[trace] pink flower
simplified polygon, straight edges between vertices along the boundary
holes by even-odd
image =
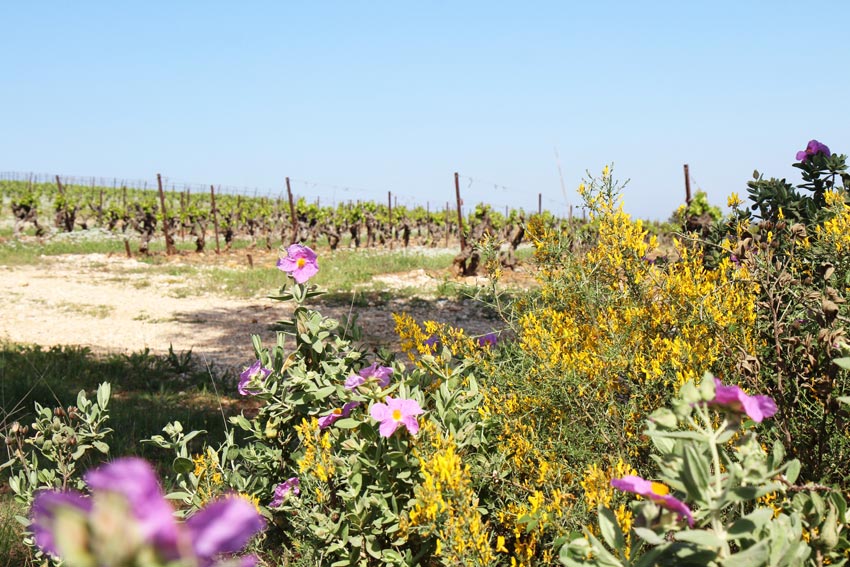
[[[291,275],[297,283],[302,284],[318,273],[317,255],[308,247],[298,244],[292,244],[287,251],[287,256],[278,260],[277,267],[281,270]]]
[[[170,503],[166,499],[152,467],[144,460],[132,457],[119,459],[88,472],[84,477],[92,493],[88,499],[76,491],[60,492],[44,491],[37,494],[31,510],[32,529],[37,545],[46,552],[60,556],[70,553],[90,555],[94,565],[114,564],[114,557],[103,557],[100,542],[87,537],[76,537],[60,530],[71,528],[71,534],[99,534],[105,529],[114,531],[117,524],[129,534],[137,534],[145,545],[139,546],[128,537],[127,553],[145,553],[146,545],[151,545],[159,559],[175,564],[211,567],[218,564],[216,558],[221,554],[232,554],[243,548],[254,535],[265,527],[265,521],[249,501],[236,497],[227,497],[208,504],[182,524],[176,520]],[[132,555],[125,564],[149,564],[151,559]],[[241,559],[243,565],[252,565],[249,557]]]
[[[737,386],[731,385],[729,386],[723,385],[719,379],[715,378],[715,398],[708,404],[713,405],[722,406],[735,412],[741,412],[745,414],[754,421],[760,423],[764,418],[768,418],[774,415],[777,411],[777,407],[774,401],[768,396],[760,395],[750,396],[745,393]]]
[[[611,480],[611,486],[620,490],[640,495],[667,509],[676,513],[679,517],[687,520],[689,526],[693,528],[694,522],[693,516],[686,504],[674,497],[669,495],[669,489],[665,484],[649,481],[637,476],[632,475],[628,475],[622,478]]]
[[[238,384],[238,392],[242,395],[256,395],[260,391],[249,389],[249,384],[253,382],[255,384],[266,379],[273,371],[264,367],[263,368],[261,360],[257,360],[247,369],[240,374],[240,380]]]
[[[797,151],[796,158],[798,162],[804,162],[810,160],[814,155],[821,154],[829,158],[831,154],[829,148],[816,140],[810,140],[807,145],[806,149],[798,152]]]
[[[376,362],[369,366],[360,370],[358,374],[350,376],[346,379],[345,384],[346,389],[353,390],[366,382],[370,378],[375,378],[380,386],[380,387],[385,388],[390,384],[390,375],[394,372],[391,367],[381,366]]]
[[[492,332],[479,337],[478,342],[479,346],[484,347],[495,347],[498,341],[498,335],[494,332]]]
[[[292,477],[284,482],[279,484],[275,487],[273,500],[270,503],[270,507],[275,508],[280,507],[283,503],[286,497],[291,493],[295,495],[300,495],[300,481],[298,477]]]
[[[423,411],[417,402],[412,399],[395,399],[388,395],[385,403],[374,403],[370,409],[370,416],[375,420],[380,422],[379,431],[380,435],[384,437],[390,437],[400,425],[404,425],[410,434],[415,435],[419,429],[419,425],[415,416],[422,414]]]
[[[266,522],[251,502],[234,495],[215,500],[193,514],[185,523],[195,554],[199,560],[200,567],[211,567],[216,563],[214,558],[223,553],[229,554],[237,552],[243,548],[255,534],[265,528]]]
[[[360,402],[353,401],[347,403],[341,408],[336,408],[330,413],[318,419],[318,424],[320,429],[324,429],[330,426],[339,419],[344,418],[349,416],[352,410],[360,405]]]

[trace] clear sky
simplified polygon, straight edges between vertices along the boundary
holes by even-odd
[[[683,163],[690,164],[693,187],[707,191],[711,202],[723,205],[732,190],[743,195],[754,168],[771,175],[800,179],[790,164],[809,139],[816,138],[838,153],[850,153],[850,80],[847,36],[850,2],[637,1],[384,1],[212,2],[208,1],[50,2],[0,2],[0,171],[25,171],[154,180],[157,171],[175,180],[281,190],[285,175],[298,180],[292,190],[309,198],[383,200],[391,190],[401,203],[440,206],[454,198],[453,171],[460,171],[466,205],[479,201],[536,209],[539,192],[545,207],[562,215],[566,209],[554,153],[559,151],[569,203],[579,204],[575,189],[587,169],[597,172],[613,161],[616,177],[632,179],[624,194],[626,211],[644,218],[665,219],[684,200]]]

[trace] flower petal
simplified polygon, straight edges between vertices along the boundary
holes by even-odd
[[[250,502],[238,497],[227,497],[213,502],[197,512],[186,521],[194,551],[199,558],[208,560],[221,553],[233,553],[242,549],[254,535],[265,528],[265,521]]]

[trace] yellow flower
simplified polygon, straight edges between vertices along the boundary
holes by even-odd
[[[731,208],[736,208],[742,204],[742,202],[740,198],[736,192],[732,192],[727,199],[727,206]]]

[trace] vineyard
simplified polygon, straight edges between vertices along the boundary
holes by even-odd
[[[475,245],[480,244],[485,234],[505,244],[501,251],[501,264],[511,267],[516,263],[515,250],[523,242],[525,222],[529,216],[523,210],[507,209],[503,213],[486,204],[476,205],[465,217],[461,214],[460,199],[455,209],[430,210],[430,205],[410,207],[394,204],[390,195],[386,204],[363,201],[348,201],[329,206],[288,193],[277,197],[237,195],[219,191],[212,185],[203,193],[197,186],[168,190],[158,176],[158,189],[96,185],[94,180],[88,185],[64,183],[58,174],[51,182],[34,180],[32,175],[6,173],[0,177],[0,200],[11,209],[14,218],[13,235],[30,233],[36,236],[98,228],[124,239],[127,254],[131,255],[130,241],[137,242],[138,254],[149,254],[151,241],[161,234],[165,239],[167,251],[172,252],[176,240],[193,242],[195,252],[229,250],[238,239],[247,240],[249,248],[264,247],[269,250],[281,243],[304,242],[315,247],[320,243],[334,250],[343,247],[358,249],[459,246],[462,250],[456,262],[460,272],[468,276],[477,272],[479,260]],[[536,215],[551,226],[559,222],[552,214],[541,209]]]

